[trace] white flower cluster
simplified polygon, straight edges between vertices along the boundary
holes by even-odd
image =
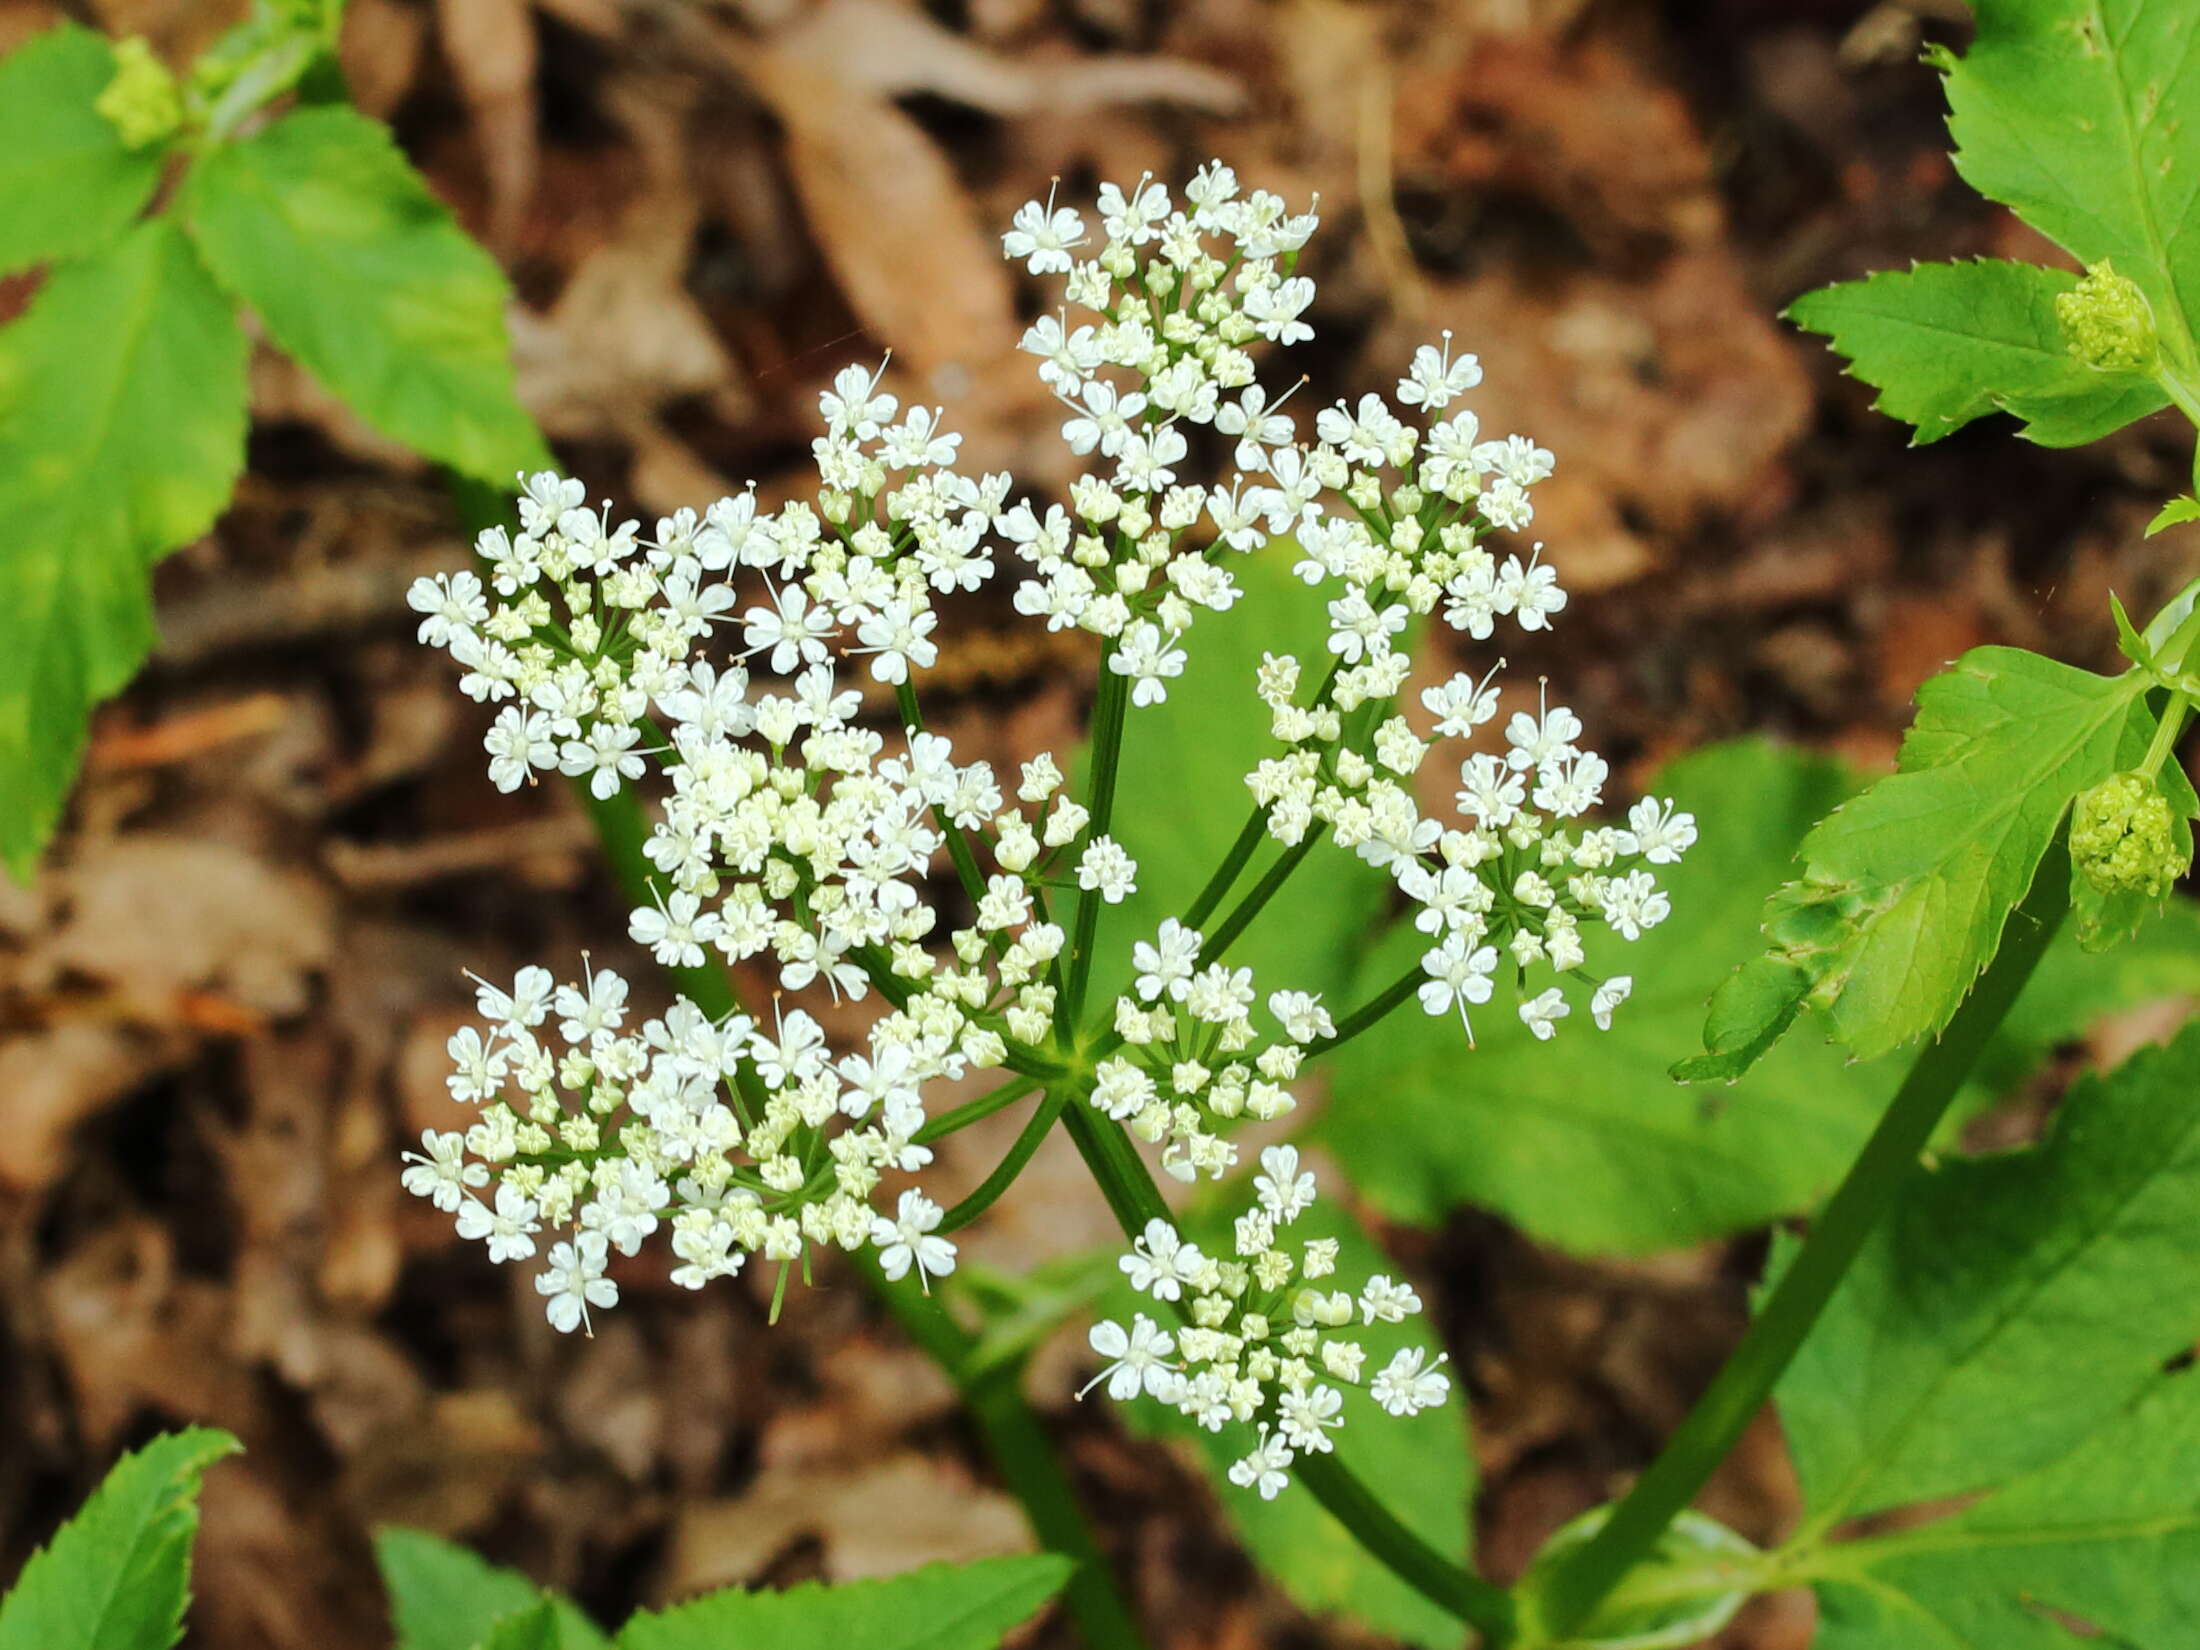
[[[768,1030],[737,1014],[716,1022],[685,1000],[629,1032],[626,981],[608,970],[590,970],[579,984],[556,985],[546,969],[527,967],[508,990],[481,982],[477,999],[486,1027],[464,1027],[449,1040],[451,1096],[481,1109],[479,1120],[462,1133],[427,1130],[403,1177],[406,1189],[457,1215],[460,1236],[486,1241],[492,1261],[527,1260],[543,1227],[571,1227],[571,1239],[554,1242],[536,1282],[553,1325],[569,1332],[618,1299],[606,1272],[611,1250],[631,1257],[663,1222],[671,1227],[672,1283],[690,1289],[739,1272],[752,1252],[785,1264],[800,1260],[812,1242],[851,1249],[870,1242],[890,1275],[951,1273],[955,1249],[935,1233],[942,1211],[915,1189],[903,1190],[892,1218],[872,1213],[868,1199],[886,1171],[915,1172],[932,1154],[913,1138],[924,1121],[920,1085],[970,1064],[947,1026],[889,1014],[872,1034],[869,1055],[831,1059],[822,1027],[798,1009]]]
[[[1093,1325],[1089,1344],[1108,1363],[1088,1386],[1102,1384],[1119,1401],[1150,1395],[1214,1432],[1235,1421],[1257,1426],[1258,1445],[1230,1469],[1232,1481],[1271,1500],[1286,1487],[1290,1468],[1302,1453],[1328,1453],[1344,1416],[1343,1390],[1360,1386],[1390,1416],[1408,1416],[1445,1401],[1449,1377],[1417,1347],[1401,1348],[1369,1378],[1367,1347],[1350,1333],[1355,1325],[1396,1324],[1422,1309],[1413,1287],[1377,1273],[1357,1291],[1317,1287],[1337,1270],[1337,1240],[1317,1237],[1292,1246],[1282,1234],[1315,1203],[1315,1178],[1290,1145],[1265,1149],[1254,1185],[1257,1203],[1234,1223],[1231,1259],[1210,1258],[1163,1219],[1153,1219],[1120,1265],[1135,1289],[1169,1305],[1181,1324],[1173,1333],[1141,1312],[1126,1326],[1112,1318]]]
[[[747,963],[788,991],[884,1001],[848,1053],[800,1008],[714,1018],[686,1000],[631,1028],[623,980],[603,969],[561,986],[539,967],[479,996],[484,1021],[450,1040],[452,1096],[479,1109],[466,1130],[428,1133],[403,1176],[502,1262],[535,1259],[550,1321],[570,1331],[618,1298],[608,1267],[669,1226],[674,1284],[695,1289],[761,1255],[786,1277],[818,1248],[873,1249],[890,1276],[951,1273],[953,1221],[915,1185],[884,1186],[928,1163],[935,1086],[997,1069],[1058,1087],[1151,1144],[1179,1179],[1228,1171],[1236,1121],[1281,1117],[1302,1064],[1414,993],[1433,1015],[1488,1001],[1508,956],[1538,1036],[1569,1011],[1565,991],[1526,972],[1580,980],[1602,1025],[1629,985],[1585,972],[1590,929],[1629,941],[1667,914],[1654,874],[1694,840],[1694,821],[1650,799],[1619,829],[1589,825],[1608,773],[1563,705],[1512,715],[1505,753],[1466,759],[1454,823],[1423,817],[1412,784],[1434,737],[1468,737],[1499,714],[1492,680],[1459,676],[1423,694],[1427,732],[1398,712],[1415,620],[1436,616],[1473,637],[1544,629],[1566,600],[1539,549],[1496,555],[1482,540],[1526,528],[1551,455],[1518,435],[1487,441],[1460,400],[1481,374],[1449,341],[1418,351],[1393,403],[1372,394],[1318,413],[1311,442],[1255,377],[1253,350],[1305,340],[1313,285],[1295,266],[1316,221],[1209,164],[1176,201],[1156,182],[1101,193],[1099,236],[1052,198],[1019,211],[1005,250],[1064,283],[1064,305],[1023,339],[1068,414],[1063,439],[1096,465],[1059,503],[1023,500],[1007,474],[965,475],[938,408],[903,405],[874,370],[846,368],[822,397],[815,495],[766,510],[752,490],[642,526],[589,505],[576,481],[525,477],[517,531],[480,535],[481,568],[417,582],[420,639],[452,653],[469,696],[498,707],[485,739],[492,782],[507,791],[559,772],[606,798],[649,779],[660,808],[645,849],[657,883],[628,930],[665,967]],[[1301,855],[1325,835],[1390,873],[1431,942],[1422,970],[1342,1023],[1306,992],[1270,991],[1257,1025],[1253,976],[1226,955],[1246,913],[1184,912],[1132,946],[1132,987],[1080,1024],[1091,955],[1069,955],[1100,909],[1136,891],[1138,867],[1042,755],[1004,776],[923,726],[916,678],[936,660],[942,605],[1012,568],[1019,612],[1101,637],[1113,706],[1163,701],[1196,615],[1235,603],[1231,562],[1271,543],[1328,597],[1330,659],[1316,681],[1290,656],[1267,657],[1254,684],[1283,747],[1247,775],[1262,832]],[[1272,1496],[1297,1455],[1325,1449],[1350,1385],[1398,1415],[1441,1401],[1447,1378],[1410,1351],[1369,1375],[1349,1329],[1419,1309],[1411,1289],[1376,1277],[1356,1295],[1314,1287],[1335,1270],[1334,1244],[1281,1241],[1313,1193],[1292,1149],[1270,1148],[1229,1259],[1210,1259],[1157,1224],[1123,1262],[1137,1285],[1185,1313],[1174,1333],[1144,1317],[1094,1330],[1110,1389],[1163,1395],[1208,1425],[1258,1421],[1261,1443],[1237,1476]],[[1227,486],[1185,479],[1195,439],[1234,456]],[[899,719],[874,727],[852,682],[861,671],[893,691]]]

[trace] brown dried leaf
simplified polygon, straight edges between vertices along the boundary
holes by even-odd
[[[1032,1550],[1032,1539],[1019,1505],[1005,1494],[978,1486],[948,1465],[905,1453],[852,1470],[768,1474],[739,1499],[700,1502],[683,1509],[674,1522],[667,1559],[653,1592],[665,1602],[755,1578],[797,1541],[813,1537],[823,1549],[823,1568],[835,1581],[887,1576],[935,1561],[961,1562]]]
[[[788,161],[808,222],[852,309],[921,381],[926,395],[956,395],[976,370],[1012,352],[1018,336],[1009,272],[944,156],[920,126],[892,104],[792,55],[759,49],[743,55],[744,74],[785,128]]]
[[[1246,93],[1236,79],[1205,65],[1174,58],[1104,54],[1046,59],[1014,59],[947,30],[921,10],[889,0],[824,0],[772,37],[774,52],[835,76],[847,88],[890,99],[922,91],[1005,118],[1040,113],[1062,118],[1117,104],[1148,102],[1177,104],[1206,114],[1230,115],[1243,108]]]
[[[37,1193],[57,1178],[67,1157],[69,1134],[81,1120],[130,1092],[175,1056],[163,1042],[112,1024],[70,1020],[43,1031],[19,1033],[0,1042],[0,1189]]]
[[[306,1003],[306,976],[326,963],[334,946],[334,914],[323,888],[302,875],[278,869],[238,847],[217,840],[145,832],[103,843],[63,874],[69,913],[40,956],[50,970],[75,970],[107,983],[130,1010],[158,1025],[186,1017],[193,992],[221,991],[248,1010],[270,1015],[292,1014]]]
[[[489,189],[487,239],[493,248],[510,250],[533,191],[537,173],[535,72],[537,64],[537,39],[529,0],[437,0],[437,20],[443,53],[471,115]]]

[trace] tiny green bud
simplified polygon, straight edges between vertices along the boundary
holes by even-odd
[[[2095,265],[2074,289],[2055,299],[2056,316],[2071,352],[2088,366],[2101,371],[2147,370],[2154,364],[2157,345],[2154,320],[2148,299],[2135,282],[2115,272],[2107,260]]]
[[[2126,771],[2111,776],[2082,794],[2075,804],[2068,843],[2075,866],[2090,885],[2104,895],[2137,892],[2154,899],[2164,896],[2188,867],[2188,859],[2179,853],[2175,839],[2174,816],[2167,800],[2149,775]]]
[[[176,78],[142,37],[130,36],[115,43],[116,71],[95,102],[95,110],[114,127],[127,147],[138,150],[165,140],[181,126],[185,114]]]

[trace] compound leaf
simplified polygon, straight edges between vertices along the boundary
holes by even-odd
[[[118,1462],[76,1516],[27,1565],[0,1607],[0,1650],[167,1650],[179,1640],[189,1595],[190,1548],[198,1526],[197,1496],[205,1469],[241,1447],[228,1432],[193,1429],[159,1438]]]
[[[2200,1540],[2200,1381],[2173,1362],[2200,1331],[2200,1276],[2190,1264],[2189,1235],[2200,1216],[2200,1116],[2190,1103],[2200,1079],[2200,1028],[2189,1028],[2168,1047],[2143,1051],[2108,1078],[2080,1080],[2042,1146],[1923,1169],[1889,1220],[1869,1241],[1776,1394],[1806,1494],[1807,1521],[1787,1568],[1820,1584],[1825,1650],[1941,1650],[1948,1646],[2064,1647],[2068,1629],[2099,1631],[2105,1642],[2165,1647],[2190,1641]],[[1827,1545],[1826,1531],[1861,1514],[1982,1495],[1960,1511],[1889,1536]]]
[[[1970,262],[1920,265],[1814,291],[1797,300],[1787,313],[1798,325],[1827,337],[1858,377],[1881,391],[1877,410],[1914,426],[1918,445],[1937,441],[1971,421],[2000,409],[2027,421],[2026,435],[2051,446],[2088,442],[2167,404],[2167,397],[2149,377],[2097,372],[2072,356],[2055,315],[2054,299],[2077,285],[2074,274],[1999,259]]]
[[[401,154],[386,127],[346,107],[299,108],[250,138],[213,150],[193,168],[183,207],[210,266],[232,293],[259,313],[276,342],[382,432],[465,474],[507,486],[516,471],[550,463],[539,435],[516,399],[504,313],[509,290],[493,259],[468,237]]]
[[[0,788],[10,801],[0,812],[0,854],[24,876],[52,829],[83,744],[86,713],[127,681],[154,641],[147,573],[154,559],[203,532],[226,504],[243,461],[246,343],[227,302],[174,224],[154,218],[96,256],[57,267],[22,320],[0,332],[0,510],[11,525],[0,559],[9,599],[0,615]]]
[[[2107,261],[2146,291],[2165,339],[2191,349],[2189,318],[2200,314],[2200,151],[2193,142],[2193,121],[2200,116],[2200,63],[2189,0],[1974,0],[1978,29],[1968,53],[1942,59],[1957,169],[1980,193],[2005,204],[2088,266]]]
[[[991,1559],[963,1565],[935,1564],[894,1577],[828,1586],[813,1582],[781,1591],[723,1590],[659,1613],[637,1613],[617,1637],[618,1650],[814,1650],[817,1646],[861,1646],[865,1650],[996,1650],[1004,1633],[1028,1619],[1060,1589],[1073,1567],[1069,1560],[1053,1555]]]
[[[1804,1002],[1827,1009],[1833,1035],[1859,1057],[1871,1058],[1941,1028],[1995,951],[2009,913],[2023,897],[2074,796],[2139,757],[2153,728],[2139,675],[2104,678],[2015,648],[1977,648],[1919,690],[1917,717],[1902,747],[1897,773],[1876,783],[1821,822],[1801,844],[1804,874],[1768,900],[1763,930],[1773,942],[1769,959],[1745,967],[1715,995],[1706,1029],[1707,1053],[1676,1068],[1687,1079],[1736,1078],[1763,1055]]]
[[[0,276],[44,260],[82,255],[104,246],[122,234],[150,196],[160,174],[163,151],[158,144],[132,150],[94,104],[116,74],[115,54],[105,37],[66,22],[37,36],[0,60]]]

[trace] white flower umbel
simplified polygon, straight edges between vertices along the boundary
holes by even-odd
[[[1345,1390],[1364,1384],[1368,1350],[1353,1332],[1355,1324],[1398,1323],[1422,1310],[1413,1288],[1379,1274],[1365,1281],[1358,1296],[1325,1285],[1336,1265],[1334,1240],[1291,1240],[1285,1233],[1314,1203],[1316,1183],[1293,1147],[1283,1144],[1262,1152],[1254,1207],[1235,1222],[1230,1259],[1209,1258],[1162,1219],[1152,1220],[1121,1266],[1135,1288],[1170,1306],[1183,1320],[1172,1336],[1141,1313],[1127,1327],[1111,1319],[1094,1325],[1090,1344],[1110,1362],[1094,1380],[1118,1400],[1151,1395],[1213,1432],[1234,1421],[1256,1423],[1260,1443],[1230,1471],[1233,1481],[1270,1500],[1282,1492],[1300,1455],[1333,1450],[1333,1434],[1346,1420]],[[1444,1401],[1449,1380],[1417,1348],[1400,1351],[1376,1376],[1370,1394],[1390,1414],[1404,1416]]]
[[[645,848],[654,886],[628,918],[629,937],[672,969],[744,963],[783,994],[768,1018],[708,1015],[686,1000],[644,1019],[607,969],[561,985],[540,967],[480,993],[481,1023],[452,1038],[450,1091],[477,1119],[407,1154],[404,1182],[500,1259],[533,1263],[551,1322],[580,1329],[619,1296],[612,1269],[661,1240],[674,1286],[697,1289],[760,1258],[784,1281],[819,1248],[873,1249],[883,1270],[930,1285],[954,1271],[953,1222],[911,1177],[927,1166],[927,1100],[940,1084],[1003,1067],[1057,1085],[1156,1148],[1179,1179],[1231,1170],[1237,1120],[1281,1118],[1303,1062],[1373,1022],[1230,960],[1247,913],[1206,907],[1114,941],[1132,964],[1108,974],[1074,938],[1139,888],[1140,867],[1043,755],[1006,777],[922,725],[918,682],[951,644],[953,604],[1008,569],[1017,612],[1102,639],[1105,694],[1133,718],[1174,691],[1207,616],[1235,605],[1240,557],[1285,555],[1327,606],[1329,637],[1317,657],[1267,656],[1255,681],[1276,745],[1244,756],[1258,830],[1297,855],[1326,837],[1389,875],[1427,938],[1424,965],[1379,1001],[1465,1018],[1503,989],[1535,1037],[1609,1025],[1630,984],[1589,964],[1668,914],[1657,876],[1695,841],[1694,821],[1657,798],[1637,802],[1622,829],[1592,824],[1610,775],[1565,704],[1504,705],[1493,669],[1444,681],[1401,710],[1410,644],[1441,622],[1474,640],[1544,631],[1567,604],[1555,567],[1523,534],[1553,457],[1524,435],[1484,433],[1467,402],[1482,368],[1447,336],[1417,352],[1395,390],[1310,409],[1261,383],[1256,356],[1312,337],[1313,281],[1296,266],[1318,220],[1212,163],[1175,196],[1155,179],[1103,189],[1093,211],[1034,200],[1015,215],[1003,252],[1057,288],[1023,338],[1085,470],[1059,499],[1028,498],[1009,474],[968,474],[940,408],[904,405],[877,368],[848,366],[821,397],[815,493],[767,508],[752,489],[642,525],[591,504],[579,483],[547,472],[523,478],[516,529],[482,533],[478,568],[416,583],[420,638],[457,661],[464,693],[494,710],[483,737],[491,783],[510,791],[560,773],[605,800],[645,787],[657,810]],[[1279,1246],[1312,1194],[1310,1176],[1270,1152],[1227,1261],[1149,1227],[1124,1270],[1190,1325],[1103,1326],[1109,1381],[1263,1426],[1240,1478],[1272,1494],[1297,1456],[1328,1447],[1341,1391],[1366,1377],[1351,1320],[1419,1303],[1383,1279],[1358,1298],[1305,1287],[1334,1263],[1334,1245]],[[1415,785],[1438,739],[1472,739],[1450,816],[1423,815]],[[1431,1402],[1433,1366],[1392,1360],[1376,1397],[1399,1414]],[[832,1046],[801,994],[876,1010],[852,1046]],[[1080,1025],[1088,974],[1134,981]],[[1224,476],[1194,473],[1207,451],[1229,454]],[[866,716],[866,684],[901,713]]]

